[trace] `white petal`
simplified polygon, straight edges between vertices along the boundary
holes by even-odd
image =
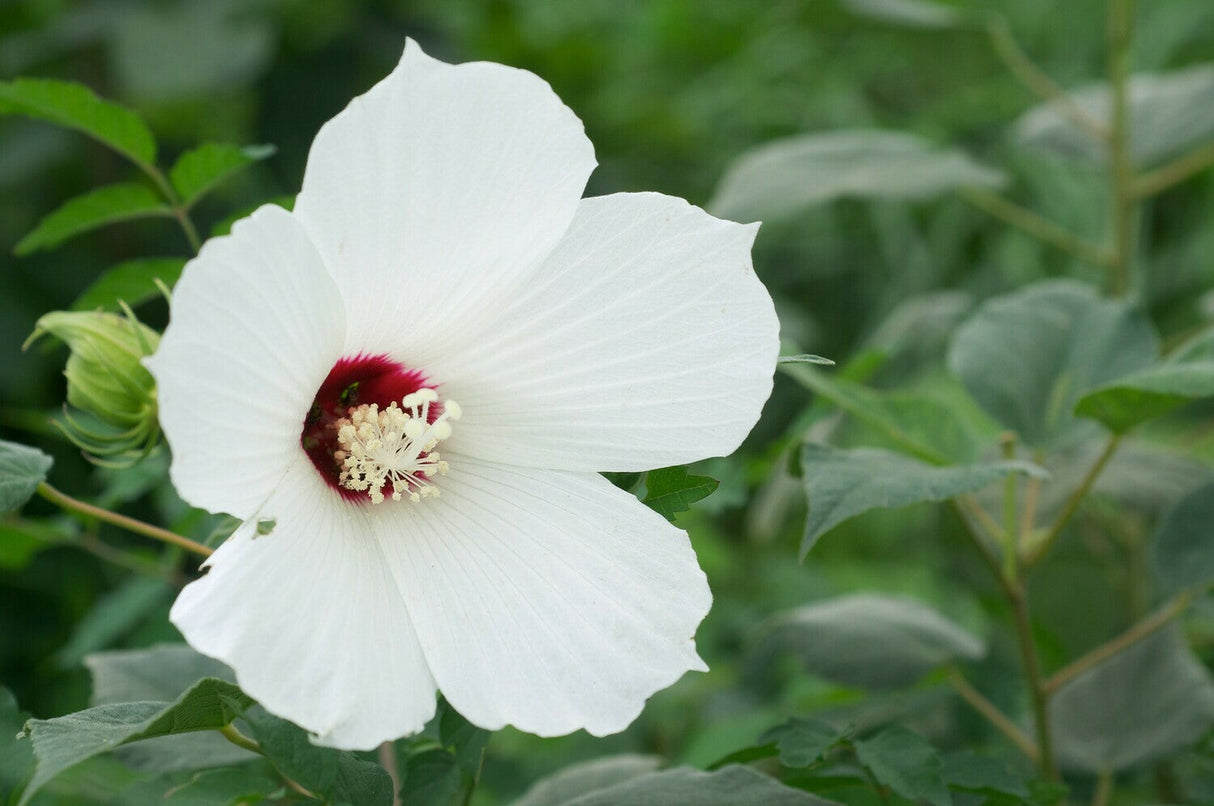
[[[452,456],[451,474],[438,480],[442,496],[416,505],[381,506],[376,521],[387,558],[412,615],[426,659],[442,693],[462,715],[483,728],[496,729],[508,724],[544,737],[584,728],[596,736],[620,731],[633,721],[650,695],[676,681],[686,670],[706,670],[695,650],[693,634],[711,605],[711,594],[686,535],[599,476],[503,467]]]
[[[288,212],[268,204],[234,225],[231,236],[210,240],[186,267],[174,291],[170,322],[156,354],[145,362],[157,380],[160,419],[173,452],[171,476],[181,496],[197,507],[247,518],[269,495],[298,454],[304,419],[317,390],[339,356],[344,332],[344,313],[336,298],[337,292],[316,251],[298,222]]]
[[[385,741],[419,731],[435,711],[435,688],[403,600],[366,517],[369,508],[346,503],[326,485],[303,454],[257,517],[277,520],[271,533],[255,537],[256,519],[247,523],[207,561],[208,573],[184,589],[171,610],[170,618],[193,647],[232,666],[241,687],[269,710],[317,734],[317,742],[346,749],[370,749]]]
[[[446,383],[443,393],[461,404],[464,412],[449,449],[495,461],[571,470],[637,470],[677,464],[732,452],[751,429],[769,395],[778,351],[778,323],[770,296],[752,271],[750,249],[757,227],[721,221],[679,199],[646,192],[585,199],[564,239],[543,267],[534,287],[498,318],[487,322],[474,348],[430,367],[434,377]]]
[[[425,365],[433,346],[458,342],[474,320],[503,303],[551,251],[572,219],[595,158],[581,123],[543,80],[525,71],[489,63],[446,64],[430,58],[411,40],[397,69],[321,128],[310,152],[303,185],[294,209],[306,222],[339,283],[351,316],[347,352],[389,350],[412,366]]]

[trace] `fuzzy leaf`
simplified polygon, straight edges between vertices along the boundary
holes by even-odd
[[[742,221],[769,220],[790,216],[812,205],[829,203],[843,197],[910,200],[927,199],[965,186],[1000,187],[1006,180],[1002,172],[978,163],[959,150],[943,149],[911,134],[877,130],[846,130],[793,136],[764,144],[742,155],[726,173],[707,209],[717,216]]]
[[[45,480],[53,463],[52,458],[38,449],[6,441],[0,440],[0,513],[16,510],[25,504],[34,494],[39,484]]]
[[[59,773],[91,757],[123,745],[143,739],[202,730],[218,729],[228,724],[253,702],[233,684],[206,677],[173,702],[139,702],[104,705],[49,720],[31,720],[26,723],[25,732],[31,742],[35,759],[35,772],[18,803],[22,806],[48,781]]]
[[[172,215],[171,209],[148,187],[135,183],[120,183],[99,188],[71,199],[42,219],[36,227],[19,241],[14,248],[15,255],[26,255],[40,249],[52,248],[74,236],[109,224],[146,217]]]
[[[766,646],[788,650],[794,654],[808,671],[843,685],[874,690],[888,690],[911,685],[927,673],[949,662],[980,659],[986,652],[984,641],[917,600],[872,594],[855,594],[799,607],[776,615],[771,622],[772,632]]]
[[[145,123],[133,112],[115,103],[98,98],[88,87],[72,82],[48,79],[19,78],[14,81],[0,81],[0,114],[22,115],[79,131],[99,141],[136,162],[151,166],[156,157],[156,143]]]
[[[562,806],[696,806],[735,806],[739,804],[763,804],[767,806],[840,806],[834,802],[822,799],[803,791],[787,787],[776,780],[744,766],[731,765],[710,773],[683,767],[637,776],[626,781],[562,801]]]
[[[625,754],[594,759],[566,767],[534,783],[513,806],[561,806],[575,800],[582,795],[592,793],[656,771],[662,760],[657,756]]]
[[[1044,478],[1048,474],[1038,466],[1025,461],[1001,461],[940,467],[885,450],[867,448],[839,449],[813,444],[802,445],[800,461],[801,473],[808,497],[809,510],[801,546],[802,560],[822,535],[841,522],[874,508],[893,508],[926,501],[942,501],[967,493],[975,492],[1015,472]]]
[[[1150,547],[1152,565],[1166,590],[1177,591],[1187,588],[1201,588],[1214,581],[1214,482],[1208,482],[1193,490],[1170,507],[1162,516]]]
[[[273,145],[259,145],[242,147],[219,143],[205,143],[181,156],[169,171],[170,180],[182,203],[187,208],[225,179],[255,162],[269,158],[277,151]]]
[[[1163,415],[1192,400],[1214,396],[1214,360],[1205,359],[1191,362],[1165,362],[1130,374],[1088,393],[1078,400],[1075,406],[1075,414],[1098,420],[1115,433],[1123,433],[1146,421]]]

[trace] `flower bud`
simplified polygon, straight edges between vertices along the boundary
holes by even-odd
[[[155,447],[159,437],[155,381],[140,361],[155,350],[159,341],[159,334],[137,321],[129,311],[126,316],[102,312],[71,312],[58,311],[41,316],[25,346],[47,333],[67,344],[70,354],[64,371],[68,386],[64,420],[56,423],[73,443],[95,457],[123,462],[136,461]]]

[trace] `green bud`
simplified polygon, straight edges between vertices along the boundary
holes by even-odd
[[[71,441],[94,457],[120,463],[136,462],[157,445],[159,435],[155,383],[151,375],[142,365],[141,360],[156,350],[160,335],[138,321],[128,309],[126,316],[102,312],[53,312],[40,317],[25,347],[46,333],[66,343],[71,352],[64,371],[68,383],[67,400],[63,421],[56,423]]]

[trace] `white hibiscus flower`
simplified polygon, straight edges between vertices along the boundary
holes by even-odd
[[[205,246],[176,285],[169,328],[148,365],[157,380],[162,424],[173,451],[172,478],[182,496],[195,506],[240,517],[245,523],[206,563],[209,572],[183,590],[170,617],[193,647],[234,667],[240,685],[266,708],[305,727],[323,744],[360,750],[421,729],[434,712],[436,688],[470,721],[489,730],[508,724],[539,735],[617,732],[636,718],[648,696],[703,665],[692,638],[712,599],[686,535],[596,472],[637,471],[730,453],[751,429],[771,388],[779,330],[770,297],[751,271],[750,247],[757,227],[720,221],[679,199],[648,193],[579,198],[596,162],[580,122],[541,78],[490,62],[449,65],[430,59],[411,41],[395,71],[322,127],[312,147],[294,213],[266,205]]]

